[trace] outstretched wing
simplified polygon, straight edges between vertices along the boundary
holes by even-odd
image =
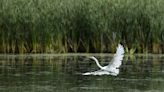
[[[99,71],[89,72],[84,73],[81,75],[101,75],[99,76],[104,75],[110,75],[115,76],[119,75],[113,72],[110,72],[102,70],[97,70]]]
[[[115,54],[114,55],[113,59],[111,61],[108,66],[109,67],[115,68],[119,68],[122,63],[123,58],[124,54],[124,47],[120,44],[119,43]]]

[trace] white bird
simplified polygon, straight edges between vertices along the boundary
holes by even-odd
[[[114,56],[110,63],[106,66],[101,66],[98,61],[94,56],[90,57],[90,59],[92,59],[96,62],[97,66],[101,69],[100,70],[92,72],[83,73],[83,75],[105,75],[103,74],[107,75],[111,75],[116,76],[119,74],[119,67],[121,66],[124,54],[124,47],[120,44],[119,43],[115,54],[114,55]]]

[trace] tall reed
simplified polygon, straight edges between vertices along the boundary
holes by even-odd
[[[164,5],[163,7],[164,1],[162,0],[93,0],[30,0],[0,0],[0,52],[3,53],[56,53],[79,52],[114,52],[117,44],[121,42],[127,49],[135,50],[135,52],[140,53],[163,53],[164,51]]]

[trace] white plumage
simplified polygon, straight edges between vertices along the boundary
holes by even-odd
[[[111,61],[108,65],[103,67],[99,64],[98,60],[94,57],[92,56],[93,57],[89,57],[94,60],[99,68],[100,68],[100,70],[92,72],[83,73],[83,75],[105,75],[103,74],[107,75],[111,75],[116,76],[119,74],[119,67],[121,66],[124,54],[124,47],[120,44],[119,43],[115,54],[114,55],[113,59]]]

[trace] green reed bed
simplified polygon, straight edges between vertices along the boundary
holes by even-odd
[[[137,52],[138,53],[164,53],[164,1],[162,0],[0,0],[0,52],[3,53],[55,53],[78,52],[114,52],[116,46],[120,41],[126,48],[126,52],[131,53]]]

